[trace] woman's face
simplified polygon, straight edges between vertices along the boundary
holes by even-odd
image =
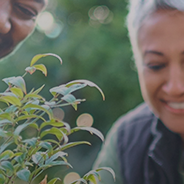
[[[172,131],[184,135],[184,12],[180,12],[175,10],[160,10],[150,16],[143,24],[140,29],[138,39],[139,47],[142,57],[142,62],[138,69],[139,78],[142,94],[144,99],[152,109],[155,115],[159,117],[166,126]]]

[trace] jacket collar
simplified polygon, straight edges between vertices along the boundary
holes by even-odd
[[[181,151],[181,139],[179,135],[170,131],[159,119],[155,117],[153,120],[151,128],[151,133],[153,137],[153,140],[149,148],[148,156],[154,160],[163,170],[170,182],[170,183],[174,184],[180,178],[179,175],[178,169]]]

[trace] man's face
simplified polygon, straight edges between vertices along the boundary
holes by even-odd
[[[149,17],[147,21],[145,21],[139,31],[139,46],[142,56],[142,65],[138,67],[139,79],[143,96],[145,100],[149,105],[153,111],[171,131],[184,135],[184,12],[180,12],[173,10],[160,10]]]
[[[22,41],[34,30],[35,26],[35,22],[36,18],[41,11],[42,11],[45,6],[46,2],[46,0],[0,0],[0,58],[1,58],[7,55],[13,51],[18,44]]]

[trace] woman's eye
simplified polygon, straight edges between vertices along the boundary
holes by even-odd
[[[16,8],[18,9],[19,13],[21,13],[24,17],[22,18],[29,19],[33,19],[37,16],[35,12],[31,10],[29,9],[31,8],[27,8],[19,4],[16,4]]]
[[[164,68],[165,66],[165,64],[160,64],[162,65],[158,64],[160,65],[153,65],[149,64],[145,66],[149,67],[148,68],[154,71],[158,71]]]

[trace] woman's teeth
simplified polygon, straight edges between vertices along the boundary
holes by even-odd
[[[168,104],[171,108],[178,109],[184,109],[184,102],[169,102]]]

